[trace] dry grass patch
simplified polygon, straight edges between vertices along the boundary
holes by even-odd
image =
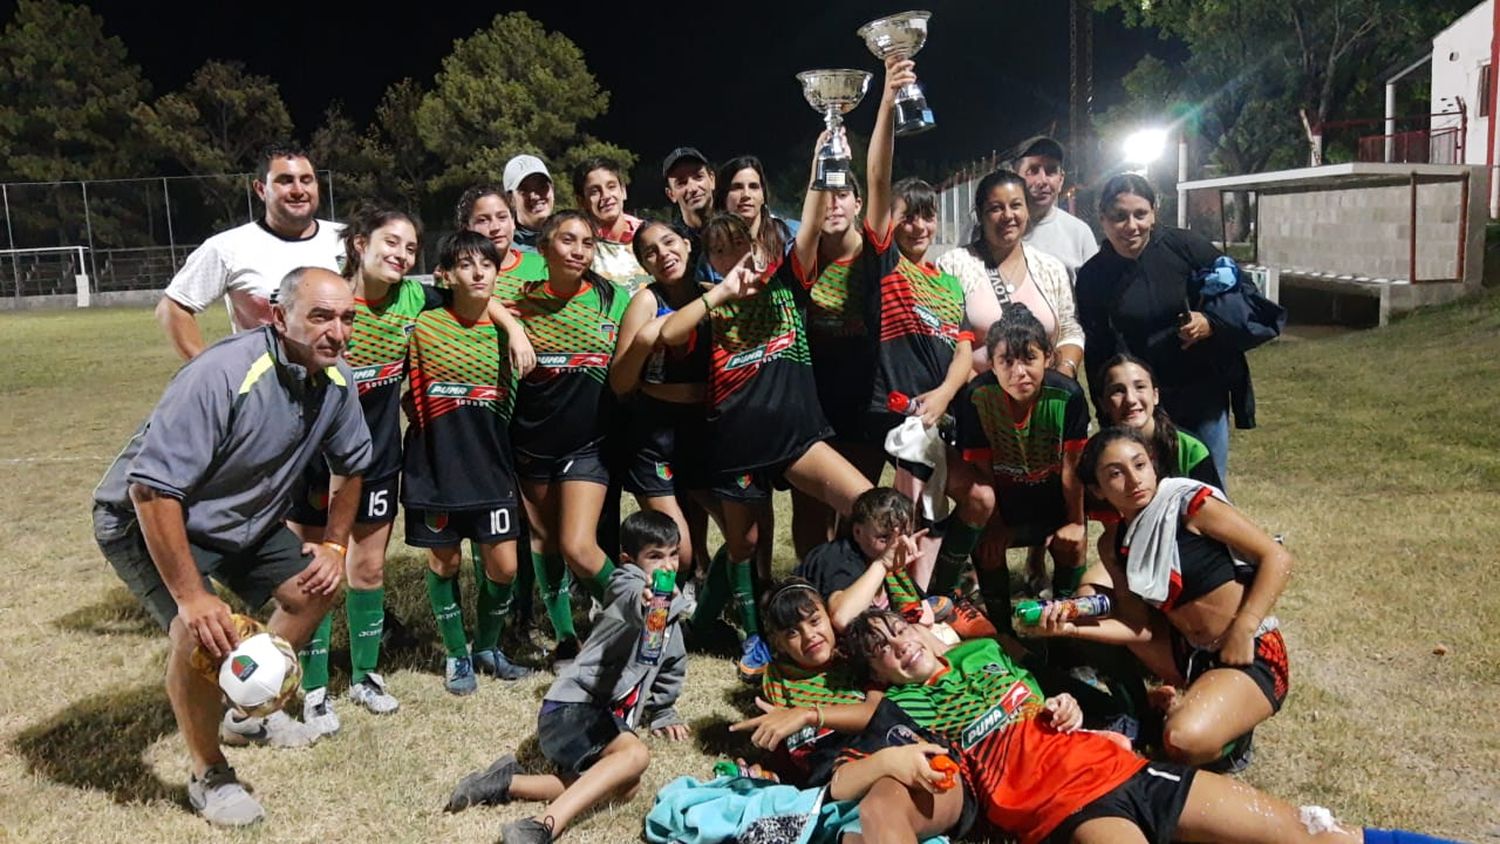
[[[1500,837],[1494,808],[1500,804],[1500,657],[1496,563],[1500,527],[1500,299],[1493,296],[1408,319],[1382,331],[1276,345],[1254,354],[1262,428],[1234,434],[1230,493],[1268,530],[1286,533],[1299,567],[1280,609],[1291,651],[1293,689],[1284,711],[1261,729],[1249,781],[1299,802],[1321,802],[1353,822],[1414,827],[1475,841]],[[0,677],[0,841],[222,840],[183,808],[186,760],[158,681],[165,644],[120,586],[90,540],[88,496],[112,456],[157,398],[176,361],[145,311],[0,315],[8,362],[0,376],[0,556]],[[510,749],[535,762],[534,716],[550,674],[505,687],[489,680],[465,700],[445,695],[418,555],[397,542],[388,576],[393,602],[424,645],[390,654],[386,674],[404,709],[384,720],[343,705],[344,734],[304,751],[230,750],[230,759],[269,808],[268,824],[230,837],[247,841],[477,841],[494,839],[502,822],[528,813],[526,804],[445,816],[440,809],[454,780]],[[686,746],[648,740],[656,756],[640,798],[582,821],[565,840],[616,844],[637,839],[654,791],[678,774],[705,775],[714,756],[740,747],[722,728],[749,699],[724,658],[694,655],[680,708],[698,733]],[[346,638],[339,624],[334,637],[335,689],[347,682]],[[214,310],[208,323],[222,333],[224,315]]]

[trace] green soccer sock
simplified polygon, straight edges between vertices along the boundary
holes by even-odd
[[[754,582],[754,555],[744,561],[731,561],[729,565],[730,581],[737,614],[746,637],[759,633]]]
[[[308,642],[297,654],[302,668],[302,689],[306,691],[327,687],[329,680],[329,643],[331,638],[332,610],[320,622]]]
[[[606,556],[599,571],[587,579],[586,583],[592,596],[603,604],[608,583],[616,568],[615,563]]]
[[[932,595],[950,596],[957,587],[965,562],[973,552],[983,532],[983,527],[970,525],[955,516],[948,521],[939,549],[928,591]]]
[[[476,560],[475,576],[478,593],[477,602],[477,624],[473,650],[478,651],[496,648],[512,606],[513,582],[499,582],[492,580],[484,570],[482,563]]]
[[[345,592],[345,603],[350,641],[350,655],[352,672],[351,685],[357,684],[377,668],[379,658],[384,617],[384,587],[365,590],[350,588]]]
[[[700,631],[703,625],[714,622],[723,611],[724,607],[730,596],[729,566],[726,547],[721,546],[713,555],[709,564],[702,589],[699,591],[697,607],[692,618],[692,626]]]
[[[1002,559],[1001,564],[991,569],[979,568],[977,572],[981,595],[984,601],[986,614],[991,622],[999,630],[1005,632],[1012,631],[1009,570]]]
[[[462,658],[469,656],[468,643],[463,625],[459,584],[457,577],[443,577],[428,569],[425,577],[429,599],[441,636],[446,654],[450,658]]]
[[[571,576],[561,556],[540,554],[533,552],[532,556],[536,579],[541,591],[542,600],[556,637],[559,641],[577,637],[573,622],[570,590]]]
[[[1083,566],[1068,568],[1054,567],[1052,582],[1054,598],[1072,597],[1078,590],[1086,570]]]

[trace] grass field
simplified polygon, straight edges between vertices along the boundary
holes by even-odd
[[[1254,354],[1261,429],[1234,434],[1229,485],[1238,504],[1270,531],[1284,533],[1297,561],[1294,581],[1278,607],[1291,650],[1293,690],[1282,713],[1260,729],[1248,781],[1298,802],[1326,804],[1347,821],[1419,829],[1473,841],[1500,840],[1500,603],[1500,297],[1494,294],[1399,322],[1385,330],[1277,344]],[[485,681],[475,696],[454,699],[441,691],[439,652],[430,646],[392,654],[385,673],[404,708],[382,720],[343,705],[343,734],[304,751],[230,750],[231,761],[268,807],[268,822],[246,833],[217,834],[185,809],[186,759],[160,684],[165,643],[117,582],[90,539],[89,494],[110,459],[155,402],[176,361],[145,310],[0,315],[0,490],[0,820],[0,841],[494,841],[503,822],[531,812],[527,804],[446,816],[440,809],[456,778],[513,748],[535,762],[534,715],[550,674],[509,686]],[[714,755],[737,748],[723,727],[748,700],[724,659],[694,655],[680,707],[697,731],[694,742],[677,747],[648,739],[655,756],[642,797],[583,820],[564,840],[586,843],[636,841],[653,792],[679,774],[705,775]],[[387,583],[400,614],[429,642],[436,640],[416,554],[397,543]],[[346,671],[342,630],[336,630],[334,668]]]

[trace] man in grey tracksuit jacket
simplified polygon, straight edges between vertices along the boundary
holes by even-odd
[[[228,337],[197,355],[176,373],[155,409],[115,460],[94,492],[94,533],[103,555],[172,641],[166,681],[168,695],[193,763],[189,802],[212,823],[235,826],[253,823],[264,817],[259,804],[239,785],[219,746],[220,739],[293,743],[300,725],[281,712],[260,720],[225,713],[216,682],[193,668],[190,657],[198,648],[219,660],[235,646],[239,635],[227,605],[214,593],[210,579],[229,587],[252,608],[277,599],[268,627],[296,647],[305,642],[340,593],[345,550],[338,542],[304,543],[283,525],[291,489],[312,457],[322,454],[336,478],[326,537],[348,537],[360,495],[361,477],[371,459],[371,442],[351,371],[341,357],[355,314],[348,281],[326,270],[301,268],[286,275],[272,308],[273,324]]]

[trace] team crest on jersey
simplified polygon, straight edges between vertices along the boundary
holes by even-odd
[[[910,727],[904,724],[899,724],[890,728],[886,734],[886,741],[888,745],[907,745],[919,743],[921,739]]]
[[[329,500],[329,494],[327,488],[309,488],[307,491],[307,502],[313,509],[321,511],[327,509]]]
[[[1000,674],[1005,670],[998,662],[990,662],[983,666],[982,670],[986,673],[993,674]]]
[[[430,532],[439,533],[443,531],[447,528],[449,521],[448,514],[444,512],[438,512],[430,511],[425,514],[424,521],[425,525]]]
[[[747,473],[739,476],[735,479],[736,485],[742,490],[748,489],[752,482],[752,475]]]
[[[612,345],[616,344],[618,329],[616,324],[609,322],[602,322],[599,327],[599,332],[602,337]]]
[[[402,329],[405,335],[409,337],[414,333],[416,326],[414,322],[410,322],[403,325]]]
[[[663,462],[655,462],[655,468],[656,474],[659,479],[666,480],[673,480],[674,474],[671,465]]]

